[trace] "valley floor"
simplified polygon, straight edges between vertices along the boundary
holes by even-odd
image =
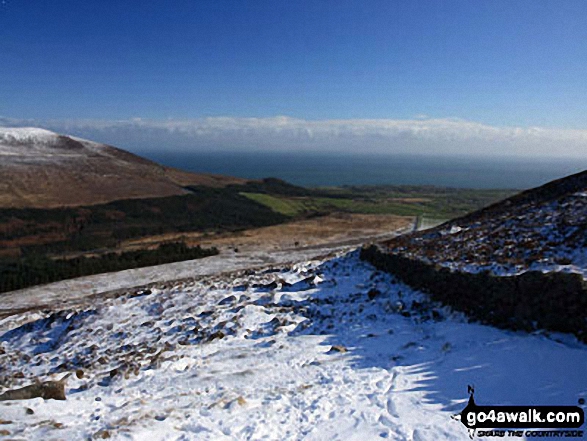
[[[514,404],[575,405],[578,399],[587,397],[587,347],[569,336],[517,333],[475,324],[439,305],[359,260],[356,250],[317,259],[301,259],[295,264],[274,260],[254,270],[234,268],[233,273],[209,274],[141,292],[129,291],[100,301],[82,301],[74,307],[16,314],[0,320],[0,391],[28,384],[35,378],[58,379],[68,372],[78,372],[67,379],[66,401],[36,399],[0,402],[0,434],[17,439],[78,439],[99,438],[148,440],[447,440],[470,439],[464,426],[450,417],[466,406],[468,385],[475,385],[477,404]]]

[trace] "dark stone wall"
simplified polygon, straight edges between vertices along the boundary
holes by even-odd
[[[587,285],[580,274],[528,272],[515,276],[496,276],[486,272],[474,274],[456,271],[389,253],[374,244],[361,250],[361,258],[369,262],[379,269],[391,273],[408,285],[428,294],[434,299],[465,313],[473,319],[502,328],[531,331],[537,329],[542,329],[575,334],[581,341],[587,341]]]

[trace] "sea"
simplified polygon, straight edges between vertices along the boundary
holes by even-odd
[[[279,178],[296,185],[311,187],[374,185],[429,185],[446,187],[488,189],[527,189],[587,169],[587,158],[531,158],[509,157],[437,156],[360,154],[247,152],[176,152],[151,151],[140,154],[164,165],[180,168],[188,171],[219,174],[255,179],[269,177]]]

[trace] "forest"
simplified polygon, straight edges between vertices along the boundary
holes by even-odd
[[[113,252],[91,257],[81,256],[69,259],[52,259],[43,254],[31,253],[17,260],[0,262],[0,292],[4,292],[76,277],[94,274],[119,271],[127,269],[163,264],[178,261],[197,259],[217,254],[218,252],[216,248],[204,249],[199,246],[189,247],[182,242],[165,243],[152,250],[138,250],[119,253]]]

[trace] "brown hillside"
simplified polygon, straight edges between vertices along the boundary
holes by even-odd
[[[204,174],[191,173],[163,166],[115,147],[53,133],[42,129],[26,128],[0,128],[0,208],[50,208],[62,206],[92,205],[123,199],[161,197],[188,193],[183,187],[187,185],[199,185],[221,187],[229,184],[244,183],[244,179]]]

